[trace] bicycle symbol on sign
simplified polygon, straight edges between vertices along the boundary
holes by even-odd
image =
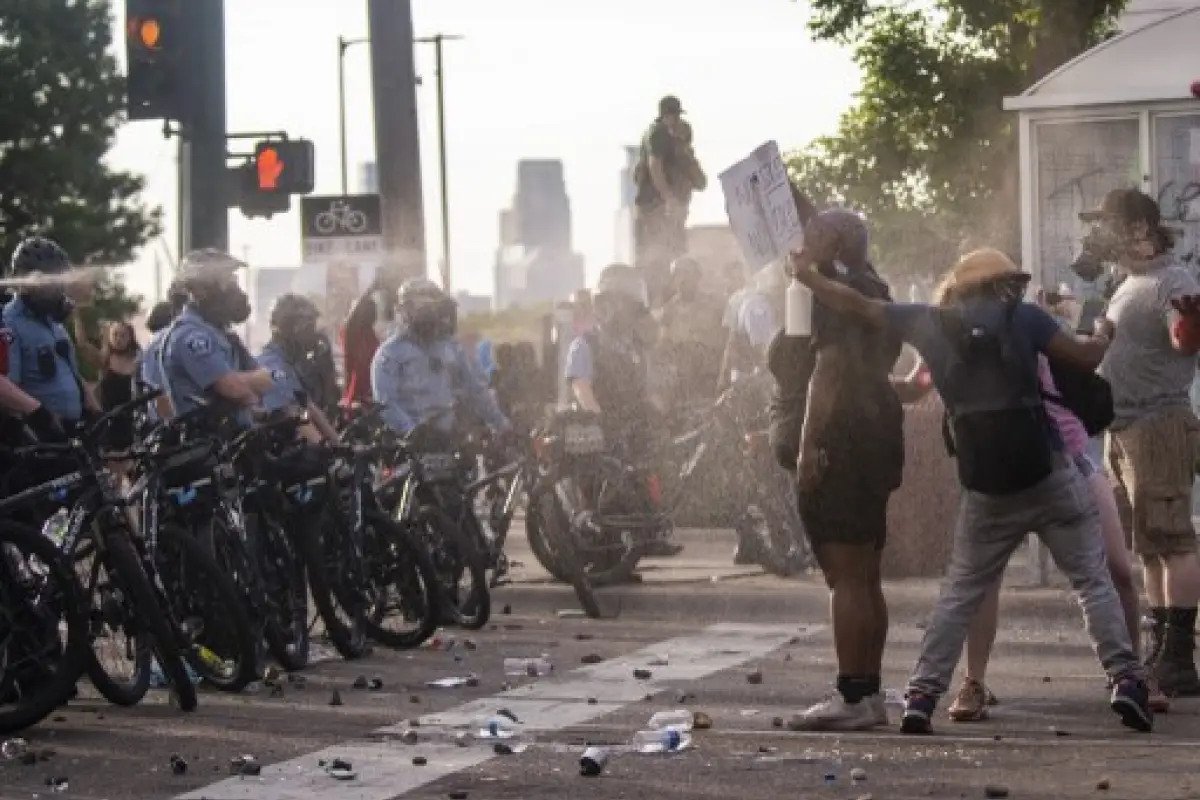
[[[366,216],[361,210],[355,209],[345,200],[332,200],[328,210],[318,213],[314,220],[314,226],[317,232],[322,235],[330,235],[340,228],[344,232],[351,235],[360,234],[366,230],[368,222]]]

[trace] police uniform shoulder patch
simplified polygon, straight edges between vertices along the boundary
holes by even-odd
[[[212,340],[210,336],[204,333],[194,333],[185,340],[185,346],[190,353],[197,356],[207,355],[212,352],[213,348]]]
[[[270,371],[270,375],[272,380],[277,383],[283,382],[287,380],[287,374],[285,370],[281,368],[275,368]]]

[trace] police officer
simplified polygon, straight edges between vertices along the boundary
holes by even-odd
[[[400,289],[398,310],[401,325],[379,348],[372,361],[371,382],[375,401],[384,404],[383,418],[393,428],[403,434],[410,434],[420,424],[437,415],[436,428],[447,432],[453,428],[453,415],[437,413],[453,410],[459,401],[465,403],[468,411],[498,431],[507,432],[512,428],[492,395],[454,337],[457,329],[457,303],[427,278],[407,281]]]
[[[99,413],[94,398],[85,390],[79,372],[75,347],[63,324],[74,310],[61,278],[52,283],[52,276],[61,276],[70,269],[70,261],[65,251],[53,241],[39,236],[23,240],[13,252],[10,267],[11,277],[33,279],[18,289],[15,297],[5,305],[2,314],[7,355],[6,375],[20,388],[39,403],[44,411],[55,416],[68,426],[83,421],[85,411]],[[45,282],[38,281],[39,276],[46,278]]]
[[[187,254],[181,267],[178,285],[187,293],[187,302],[176,320],[165,332],[160,347],[161,380],[175,414],[185,414],[202,405],[198,400],[215,401],[226,409],[236,411],[236,419],[243,424],[249,424],[248,408],[257,404],[261,396],[274,386],[269,372],[258,365],[232,330],[232,325],[244,322],[250,315],[250,300],[237,282],[236,271],[246,265],[225,253],[209,249]]]
[[[316,401],[311,387],[305,377],[304,366],[311,361],[314,351],[321,343],[321,337],[317,329],[319,311],[309,299],[299,294],[289,293],[277,298],[270,314],[271,338],[257,358],[258,364],[269,372],[275,385],[261,397],[264,410],[271,411],[303,407],[307,409],[312,426],[304,426],[300,432],[310,441],[336,440],[337,433]]]
[[[654,439],[654,419],[658,416],[652,397],[652,372],[648,355],[659,333],[649,310],[649,293],[645,282],[637,271],[625,264],[612,264],[602,271],[594,293],[595,329],[574,339],[567,351],[565,374],[573,398],[583,409],[599,414],[606,439],[621,458],[642,461]],[[651,555],[674,555],[683,548],[664,541]]]
[[[766,366],[765,357],[769,345],[783,325],[784,297],[786,286],[785,268],[782,262],[772,262],[753,275],[744,289],[734,294],[726,309],[723,324],[729,331],[718,384],[718,393],[723,392],[738,375],[752,373]]]
[[[171,284],[166,300],[158,303],[152,308],[146,319],[146,326],[151,334],[151,339],[140,355],[137,376],[139,382],[142,386],[152,390],[160,390],[165,387],[161,375],[161,347],[167,331],[183,309],[187,301],[187,293],[177,281]],[[171,412],[170,400],[165,396],[157,399],[151,408],[147,409],[148,416],[152,419],[170,418]]]
[[[692,256],[682,256],[673,262],[671,268],[673,294],[662,309],[662,351],[674,365],[677,378],[675,389],[676,397],[693,398],[700,392],[711,391],[718,378],[718,364],[724,342],[720,326],[722,311],[721,304],[703,289],[704,273],[700,263]]]

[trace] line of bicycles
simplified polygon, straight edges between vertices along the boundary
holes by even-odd
[[[370,403],[342,410],[337,443],[311,443],[296,435],[307,419],[295,414],[261,415],[248,428],[206,406],[162,424],[142,424],[139,443],[118,453],[105,450],[105,433],[115,421],[140,417],[159,394],[151,391],[104,415],[62,442],[33,444],[2,453],[10,485],[0,497],[0,735],[31,727],[72,697],[85,675],[107,701],[127,707],[141,702],[153,684],[169,688],[173,705],[185,712],[198,707],[197,682],[228,692],[240,692],[259,679],[269,658],[290,672],[308,665],[315,635],[322,634],[345,660],[361,658],[374,645],[415,649],[443,624],[478,630],[490,620],[491,594],[509,570],[504,541],[518,508],[523,506],[531,551],[554,577],[573,586],[585,614],[603,616],[594,588],[625,576],[672,531],[672,514],[693,472],[739,425],[733,403],[719,404],[695,430],[668,443],[681,455],[668,499],[647,466],[614,458],[594,415],[562,411],[528,437],[453,436],[439,432],[439,418],[426,419],[408,438],[391,435]],[[798,550],[793,505],[768,481],[743,480],[732,525],[755,525],[764,568],[781,575],[806,565],[810,556]],[[751,437],[737,435],[741,453],[752,458]],[[745,475],[742,465],[725,463],[732,474]]]

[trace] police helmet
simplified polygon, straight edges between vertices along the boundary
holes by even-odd
[[[444,290],[431,280],[424,278],[417,278],[406,281],[399,290],[398,303],[401,318],[410,326],[421,328],[436,323],[440,332],[453,331],[457,320],[457,304]]]
[[[649,308],[649,294],[646,282],[637,269],[625,264],[617,263],[606,267],[600,274],[594,294],[594,298],[597,303],[605,303],[615,301],[639,305],[644,308]]]
[[[297,293],[286,293],[276,299],[271,310],[269,322],[271,329],[279,331],[290,332],[307,325],[314,326],[320,315],[318,308],[309,298]]]
[[[675,259],[671,265],[671,273],[672,279],[677,286],[685,282],[699,283],[703,276],[703,270],[698,260],[693,257],[685,255]]]
[[[222,283],[227,277],[246,267],[246,263],[223,251],[213,248],[206,248],[189,252],[180,264],[176,285],[185,290],[189,291],[199,286]]]
[[[177,313],[176,307],[170,301],[162,301],[153,306],[146,319],[146,327],[152,333],[156,333],[170,325]]]
[[[70,268],[70,260],[65,250],[55,242],[47,238],[35,236],[22,240],[13,251],[10,266],[10,273],[14,278],[34,273],[53,274],[65,272]]]

